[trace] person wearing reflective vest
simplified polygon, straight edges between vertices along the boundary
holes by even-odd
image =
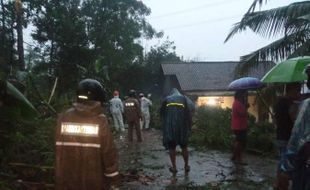
[[[103,101],[105,94],[103,87],[98,81],[91,79],[86,79],[79,82],[77,93],[77,103],[74,103],[72,107],[59,116],[56,128],[56,136],[55,141],[56,149],[55,172],[55,190],[107,190],[115,187],[117,188],[119,176],[118,169],[118,156],[108,124],[106,116],[102,113],[103,109],[101,105]]]
[[[177,172],[176,163],[176,146],[180,146],[182,150],[182,154],[184,162],[184,170],[186,173],[190,171],[190,167],[188,163],[189,157],[187,145],[188,145],[188,140],[190,135],[192,120],[192,115],[191,111],[194,111],[194,105],[190,99],[183,95],[176,89],[174,88],[168,96],[166,97],[161,106],[160,113],[162,121],[163,127],[163,144],[166,149],[169,150],[169,153],[172,166],[168,169],[174,174],[178,173]]]
[[[133,130],[135,127],[137,139],[138,142],[142,142],[141,132],[140,125],[140,120],[142,117],[140,107],[140,105],[137,99],[136,98],[136,91],[134,90],[130,90],[129,93],[129,98],[124,101],[124,111],[125,119],[128,124],[128,141],[133,141]]]

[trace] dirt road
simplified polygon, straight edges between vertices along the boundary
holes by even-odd
[[[271,185],[275,174],[276,162],[277,161],[252,155],[246,155],[245,161],[249,164],[242,166],[233,164],[230,160],[230,153],[215,151],[211,151],[199,152],[190,147],[190,162],[191,170],[189,174],[185,176],[183,160],[179,153],[177,160],[178,173],[174,177],[168,170],[170,164],[168,152],[162,147],[162,139],[160,131],[153,130],[143,131],[144,142],[140,143],[136,142],[128,143],[126,139],[127,131],[117,135],[116,143],[119,149],[121,174],[123,174],[123,184],[120,189],[128,190],[133,189],[137,190],[154,189],[220,189],[272,189]]]

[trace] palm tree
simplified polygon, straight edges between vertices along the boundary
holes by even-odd
[[[260,6],[269,0],[254,0],[254,1],[248,11],[243,17],[240,22],[236,23],[233,27],[225,40],[225,43],[236,34],[243,31],[250,29],[254,32],[262,36],[267,38],[279,36],[283,36],[281,38],[249,54],[240,57],[241,61],[236,71],[239,74],[246,73],[249,68],[258,66],[259,63],[266,61],[277,61],[296,56],[306,55],[310,53],[310,1],[297,2],[290,5],[262,11],[255,11],[255,7],[259,4]]]

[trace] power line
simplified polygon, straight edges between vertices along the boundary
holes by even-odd
[[[169,30],[182,28],[195,26],[198,25],[209,23],[217,22],[225,20],[228,20],[233,18],[237,18],[242,16],[244,15],[234,15],[236,16],[226,17],[215,19],[211,19],[198,22],[184,25],[180,25],[171,27],[168,27],[162,30]]]
[[[226,3],[226,4],[228,3],[232,3],[238,0],[233,0],[233,1],[231,0],[227,2],[227,0],[224,0],[219,2],[206,4],[190,8],[177,11],[164,14],[152,17],[151,15],[150,19],[158,19],[169,16],[176,15],[184,13],[196,11],[200,9],[203,9],[207,7],[211,7],[220,5]]]

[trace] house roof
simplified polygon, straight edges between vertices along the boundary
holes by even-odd
[[[172,63],[165,63],[161,65],[164,75],[175,75],[180,85],[182,90],[187,91],[227,91],[228,86],[234,79],[234,71],[239,62],[233,61],[229,61],[225,62],[192,62],[184,63],[186,62]],[[275,64],[271,62],[266,62],[266,64],[261,64],[256,68],[251,70],[248,76],[257,78],[261,79],[267,71],[269,71]]]

